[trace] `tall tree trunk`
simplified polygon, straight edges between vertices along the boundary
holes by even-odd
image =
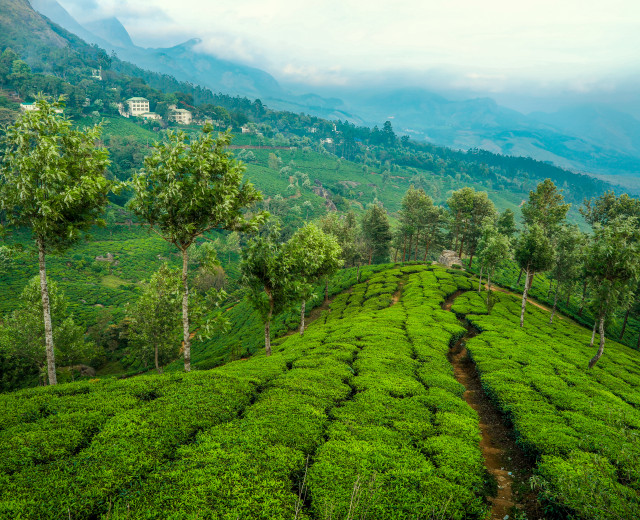
[[[358,262],[357,266],[356,279],[356,283],[359,283],[360,269],[360,263]]]
[[[625,315],[621,332],[619,336],[619,340],[622,340],[623,337],[626,329],[627,323],[631,309],[629,308],[628,308]]]
[[[301,316],[300,327],[299,332],[301,336],[304,334],[305,326],[305,317],[306,301],[303,299],[301,303]]]
[[[397,257],[399,252],[399,249],[397,248],[395,248],[394,259],[394,263],[398,262],[397,261]]]
[[[416,235],[415,250],[414,257],[414,261],[417,261],[418,250],[419,242],[419,232],[417,232]]]
[[[469,268],[473,267],[472,266],[474,255],[475,253],[475,249],[472,249],[472,251],[470,253]]]
[[[155,367],[158,374],[162,374],[162,370],[160,366],[159,365],[159,353],[158,344],[154,342],[154,357]]]
[[[578,312],[578,316],[582,316],[582,312],[583,313],[586,296],[587,285],[587,281],[586,279],[583,283],[582,299],[581,300],[580,308]]]
[[[527,300],[527,295],[529,287],[529,285],[527,281],[529,277],[529,273],[527,269],[526,275],[527,277],[525,281],[525,286],[523,292],[522,301],[521,312],[520,327],[523,327],[524,323],[524,318]]]
[[[547,294],[547,299],[548,299],[551,293],[552,288],[553,284],[553,282],[552,278],[549,282],[549,286]]]
[[[556,282],[556,287],[554,299],[554,303],[553,305],[551,314],[549,324],[552,324],[554,315],[556,310],[558,298],[559,290],[559,284],[560,283]]]
[[[407,257],[407,261],[411,261],[411,254],[413,243],[413,235],[412,233],[409,237],[408,253]]]
[[[481,291],[482,277],[484,267],[483,263],[480,267],[479,279],[478,288],[478,293],[479,295]]]
[[[592,334],[590,345],[589,344],[590,348],[594,346],[594,345],[596,330],[598,322],[597,320],[594,320],[594,324]]]
[[[190,335],[189,326],[188,303],[188,298],[189,294],[187,277],[188,263],[188,253],[186,247],[182,252],[183,259],[182,278],[183,291],[182,308],[183,333],[184,351],[184,368],[186,372],[191,372],[190,357]]]
[[[532,273],[527,276],[526,282],[528,286],[528,288],[530,291],[534,280],[535,274],[535,272],[530,272]]]
[[[369,259],[368,264],[370,265],[372,264],[372,260],[373,250],[371,247],[369,250]]]
[[[273,300],[271,296],[271,293],[267,291],[269,299],[269,311],[267,319],[265,323],[265,347],[266,355],[269,356],[271,355],[270,326],[274,307]]]
[[[572,292],[572,288],[571,284],[568,288],[567,292],[567,296],[565,304],[568,308],[570,304],[570,300]]]
[[[489,312],[489,303],[491,292],[491,279],[490,281],[491,273],[489,267],[487,270],[487,285],[488,287],[486,305],[487,303],[487,309]]]
[[[602,314],[599,321],[599,327],[600,341],[599,348],[595,356],[591,359],[589,363],[588,368],[592,368],[597,362],[599,360],[603,353],[605,342],[604,322],[605,318],[604,314]]]
[[[516,287],[519,286],[523,272],[523,270],[521,267],[519,274],[516,284]]]
[[[52,326],[49,294],[46,275],[45,254],[44,244],[41,238],[38,238],[37,241],[39,257],[39,270],[40,278],[41,296],[43,311],[45,338],[45,343],[47,363],[47,372],[49,385],[57,385],[57,379],[55,361],[55,357]]]
[[[406,254],[406,233],[403,233],[403,245],[402,260],[403,264],[405,262]]]
[[[461,260],[464,246],[465,236],[463,235],[461,239],[459,251],[458,255]]]
[[[423,262],[426,262],[431,241],[432,240],[428,239],[427,240],[425,244],[425,251],[423,259]]]

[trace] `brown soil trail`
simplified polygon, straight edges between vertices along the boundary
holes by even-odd
[[[529,480],[532,474],[532,464],[516,444],[514,440],[511,428],[507,427],[501,413],[490,400],[483,390],[478,374],[465,346],[467,341],[478,334],[477,330],[461,319],[461,324],[467,329],[467,333],[451,346],[448,357],[453,367],[455,378],[466,388],[462,398],[478,413],[481,433],[480,445],[487,470],[497,481],[497,493],[495,497],[490,497],[491,508],[486,520],[502,520],[506,517],[513,518],[516,511],[524,511],[528,520],[543,519],[535,494],[531,492]],[[442,306],[444,310],[450,310],[455,298],[465,291],[459,291],[448,298]]]

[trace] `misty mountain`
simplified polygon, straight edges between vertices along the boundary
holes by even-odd
[[[112,18],[103,19],[85,23],[83,27],[93,35],[112,44],[116,48],[124,48],[135,47],[127,31],[117,18],[111,17]]]
[[[32,0],[33,6],[51,20],[88,41],[118,54],[120,58],[152,71],[171,75],[180,80],[202,85],[214,91],[260,99],[273,109],[303,112],[330,119],[346,120],[357,125],[380,126],[387,120],[391,120],[397,133],[406,134],[416,139],[460,149],[480,148],[500,154],[530,157],[574,170],[611,175],[625,174],[640,175],[640,122],[631,116],[611,109],[590,105],[564,109],[552,114],[538,112],[528,115],[498,105],[492,98],[482,98],[454,101],[420,88],[345,91],[331,97],[315,94],[295,95],[280,85],[272,75],[257,68],[218,58],[200,51],[200,39],[193,39],[170,48],[144,48],[134,45],[127,31],[116,18],[102,19],[81,26],[56,0]]]
[[[453,101],[419,88],[353,92],[345,96],[345,108],[360,115],[370,124],[391,120],[397,132],[404,133],[414,138],[461,149],[480,148],[500,154],[530,157],[575,170],[612,174],[624,172],[640,174],[640,122],[631,116],[609,109],[586,106],[563,110],[554,114],[539,113],[528,115],[501,106],[489,98],[479,98],[460,101]]]

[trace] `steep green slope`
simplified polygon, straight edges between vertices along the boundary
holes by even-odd
[[[537,476],[535,481],[550,512],[563,518],[606,519],[639,518],[640,511],[640,353],[608,340],[605,355],[592,370],[585,369],[595,350],[589,347],[590,331],[561,316],[549,325],[547,311],[528,305],[524,329],[519,328],[520,304],[517,296],[499,293],[489,316],[483,299],[475,293],[467,293],[456,301],[451,309],[463,315],[482,332],[467,343],[467,348],[476,364],[484,388],[513,425],[518,442],[537,462]]]
[[[130,381],[94,382],[29,390],[1,396],[0,447],[16,455],[0,467],[0,517],[48,519],[71,518],[325,518],[328,510],[336,518],[368,512],[372,518],[404,518],[430,515],[457,518],[484,518],[486,477],[478,444],[479,434],[477,414],[461,399],[463,389],[454,378],[446,356],[449,342],[463,331],[453,314],[439,309],[446,294],[471,285],[466,278],[420,265],[382,271],[335,300],[330,311],[311,325],[303,337],[293,335],[280,342],[269,359],[260,354],[211,371],[138,378]],[[363,489],[357,505],[352,501],[353,491]]]

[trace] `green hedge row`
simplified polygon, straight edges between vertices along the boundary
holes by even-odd
[[[466,317],[483,332],[468,342],[467,347],[480,373],[483,386],[513,424],[519,444],[538,461],[537,480],[547,507],[558,514],[583,519],[640,518],[640,353],[607,340],[604,356],[592,370],[586,368],[597,347],[589,348],[591,331],[579,326],[566,317],[559,316],[549,325],[549,313],[528,304],[524,329],[519,328],[520,297],[504,294],[495,294],[497,301],[490,314],[470,314]],[[456,312],[482,311],[476,302],[477,294],[473,293],[454,305]]]

